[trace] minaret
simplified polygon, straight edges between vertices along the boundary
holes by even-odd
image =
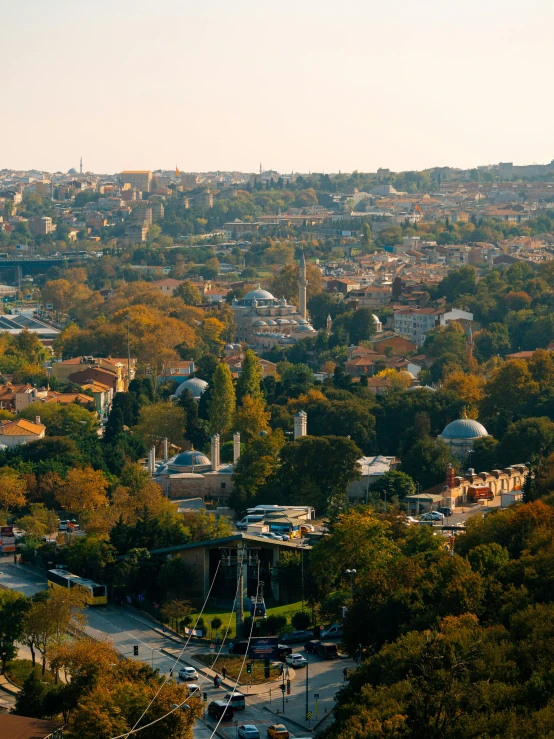
[[[331,333],[332,323],[332,319],[330,315],[330,313],[327,317],[326,322],[326,329],[327,333]]]
[[[295,414],[294,419],[294,440],[298,440],[297,439],[307,435],[307,413],[301,410]]]
[[[80,173],[82,176],[83,172],[83,162],[82,157],[81,155],[80,162]]]
[[[307,320],[307,312],[306,307],[307,285],[308,285],[304,250],[302,249],[299,266],[299,277],[298,281],[299,293],[299,312],[303,319]]]

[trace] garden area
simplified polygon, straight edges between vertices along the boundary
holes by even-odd
[[[264,660],[254,660],[243,655],[227,655],[222,653],[214,665],[214,654],[201,654],[195,655],[195,659],[199,661],[206,666],[214,670],[220,674],[223,667],[226,669],[226,676],[228,680],[236,681],[243,665],[240,683],[241,685],[250,684],[261,684],[277,680],[281,675],[282,663],[272,663],[270,666],[270,677],[265,679],[265,671]],[[252,671],[249,676],[246,671],[246,664],[248,661],[252,666]]]

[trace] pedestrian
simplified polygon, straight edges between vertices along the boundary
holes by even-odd
[[[216,675],[214,678],[214,686],[215,688],[219,688],[219,677]]]
[[[222,673],[222,677],[224,681],[226,678],[227,671],[225,666],[223,666],[221,671]]]
[[[17,554],[14,554],[14,564],[17,564]]]
[[[348,677],[348,669],[345,667],[343,671],[343,675],[344,681],[347,681]]]

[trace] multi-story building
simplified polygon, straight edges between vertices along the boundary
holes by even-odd
[[[33,217],[28,220],[28,225],[29,229],[33,235],[47,235],[53,231],[53,227],[52,218],[45,216],[40,217]]]
[[[423,344],[427,333],[439,325],[441,317],[445,312],[445,309],[425,308],[403,308],[394,312],[394,330],[401,336],[405,337],[419,346]]]
[[[348,295],[348,299],[352,300],[356,299],[358,303],[358,307],[364,307],[377,308],[387,304],[391,300],[392,294],[392,286],[370,285],[369,286],[351,290]]]
[[[152,180],[152,172],[144,170],[145,171],[136,170],[138,171],[123,171],[120,176],[121,184],[128,184],[136,188],[141,192],[150,192]]]

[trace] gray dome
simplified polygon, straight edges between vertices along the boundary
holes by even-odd
[[[208,383],[200,378],[193,377],[185,381],[178,386],[175,392],[176,397],[180,397],[184,390],[187,389],[190,391],[194,398],[199,399],[208,387]]]
[[[411,392],[419,390],[427,390],[432,392],[436,392],[436,391],[433,387],[429,386],[414,385],[408,388],[407,388],[406,392]]]
[[[194,450],[189,450],[179,454],[173,459],[169,461],[169,467],[186,467],[212,465],[211,464],[210,460],[201,452]]]
[[[452,422],[446,426],[441,435],[442,438],[449,439],[471,439],[488,436],[488,432],[483,425],[476,421],[471,419],[459,419]]]
[[[274,300],[274,296],[269,292],[260,288],[258,288],[249,292],[244,296],[243,300],[247,301],[256,300]]]
[[[265,321],[261,320],[259,320],[254,323],[254,326],[266,326],[268,325]]]
[[[301,332],[314,331],[313,327],[311,325],[307,324],[301,324],[295,330],[295,332]]]

